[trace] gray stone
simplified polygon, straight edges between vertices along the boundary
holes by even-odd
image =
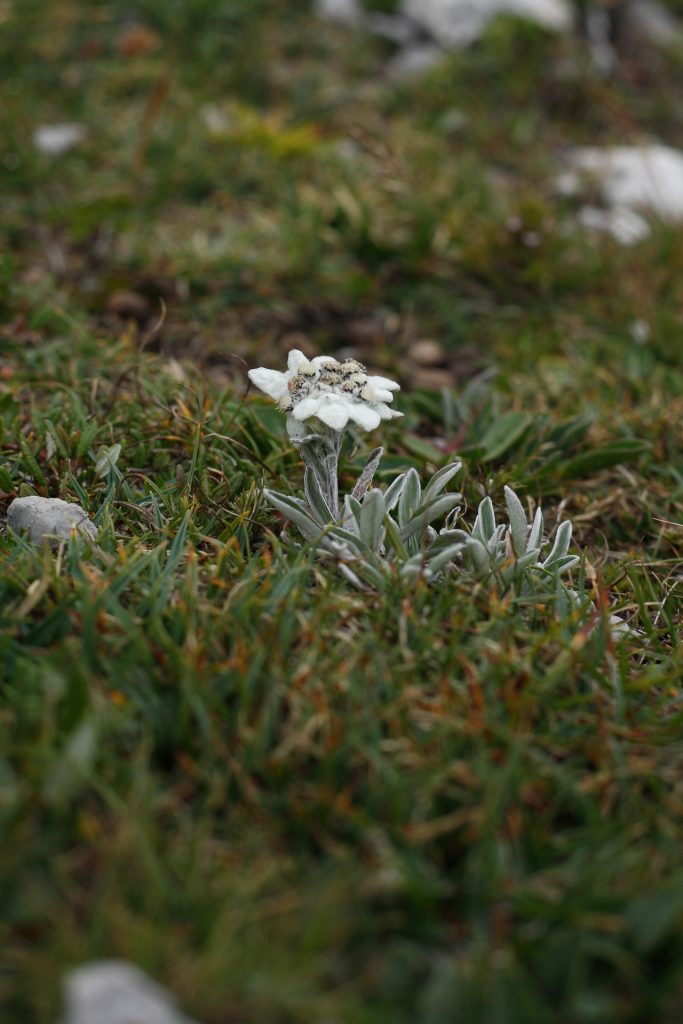
[[[476,41],[486,30],[490,22],[499,14],[514,15],[536,23],[550,30],[562,32],[571,29],[573,22],[571,6],[566,0],[403,0],[402,13],[443,46],[450,49],[462,49]]]
[[[649,226],[640,213],[648,211],[667,223],[683,223],[683,153],[666,146],[655,144],[639,146],[594,147],[579,147],[569,153],[566,162],[569,168],[557,177],[557,185],[560,192],[566,195],[579,195],[585,178],[589,179],[598,187],[604,210],[590,206],[581,211],[580,218],[585,226],[607,231],[624,244],[635,242],[649,233]]]
[[[60,540],[68,538],[74,530],[94,541],[98,534],[97,528],[90,520],[80,505],[59,499],[30,496],[15,499],[9,506],[7,514],[7,525],[16,532],[26,532],[32,543],[40,544],[44,538]]]
[[[612,236],[620,245],[633,245],[650,235],[650,227],[646,219],[639,214],[627,208],[618,207],[613,209],[603,209],[591,206],[584,206],[578,213],[578,220],[584,228]]]
[[[663,46],[667,46],[679,42],[683,33],[681,23],[669,10],[655,0],[637,0],[632,4],[631,19],[635,29],[647,37],[651,42]]]
[[[366,30],[399,46],[410,46],[415,42],[419,35],[413,22],[406,18],[399,15],[392,15],[370,12],[365,15],[363,25]]]
[[[334,21],[354,27],[360,27],[363,20],[363,8],[358,0],[316,0],[315,7],[317,14],[324,19]]]
[[[512,15],[531,21],[551,31],[562,32],[570,31],[575,20],[571,0],[402,0],[396,14],[389,15],[368,11],[360,0],[315,0],[315,9],[320,17],[382,36],[407,50],[398,55],[391,70],[398,75],[418,73],[435,63],[438,58],[438,50],[427,50],[427,37],[444,49],[455,50],[466,48],[480,38],[497,15]],[[681,22],[657,0],[632,0],[628,7],[629,23],[636,32],[660,45],[670,45],[679,41],[683,33]],[[607,73],[613,69],[616,58],[609,35],[610,27],[609,7],[597,3],[587,9],[585,26],[590,50],[599,67]]]
[[[407,79],[424,74],[441,61],[444,57],[444,50],[438,45],[431,43],[424,43],[404,47],[392,58],[387,67],[387,74],[394,79]]]
[[[68,151],[85,139],[87,131],[83,125],[75,123],[58,123],[41,125],[36,128],[33,134],[33,144],[42,153],[49,156],[58,156]]]
[[[418,33],[413,21],[405,17],[366,10],[359,0],[315,0],[315,10],[319,17],[329,21],[333,21],[351,28],[362,29],[372,34],[382,37],[399,46],[407,46],[414,41]]]
[[[85,965],[69,973],[64,981],[65,1009],[61,1024],[194,1024],[178,1010],[175,1000],[168,992],[133,965],[118,961],[103,961]]]

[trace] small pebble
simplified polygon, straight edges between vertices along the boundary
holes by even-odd
[[[411,357],[418,365],[427,367],[440,366],[446,362],[446,354],[441,344],[436,340],[425,338],[414,342],[410,347],[409,353]]]
[[[173,996],[131,963],[113,961],[104,961],[87,964],[70,972],[65,979],[65,1011],[61,1024],[193,1024],[178,1010]]]
[[[16,532],[26,532],[32,543],[39,544],[46,538],[52,541],[68,539],[74,530],[94,541],[97,537],[98,531],[81,506],[75,503],[69,503],[60,499],[34,496],[16,498],[10,505],[7,514],[7,526]]]
[[[57,123],[41,125],[36,128],[33,134],[33,143],[37,150],[47,156],[58,156],[67,152],[85,139],[87,131],[83,125],[76,123]]]

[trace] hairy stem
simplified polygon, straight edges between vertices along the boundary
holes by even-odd
[[[310,435],[300,438],[292,438],[293,443],[299,448],[304,463],[315,475],[329,508],[335,523],[340,524],[340,513],[338,475],[339,459],[344,433],[326,427],[324,433]]]

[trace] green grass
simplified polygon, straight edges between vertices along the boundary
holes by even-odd
[[[396,85],[382,75],[386,46],[314,22],[303,3],[49,3],[33,0],[3,9],[0,202],[0,514],[15,495],[40,494],[80,501],[100,526],[100,548],[39,549],[0,533],[0,994],[3,1024],[47,1024],[58,1017],[61,977],[70,967],[96,957],[128,958],[174,989],[187,1012],[205,1024],[451,1024],[676,1024],[683,1011],[683,879],[681,570],[683,523],[683,234],[663,225],[630,250],[581,234],[551,186],[565,146],[586,140],[683,142],[683,56],[645,50],[611,82],[596,78],[575,44],[500,21],[474,51],[450,58],[422,80]],[[319,352],[348,352],[402,380],[404,421],[385,430],[384,476],[414,464],[423,476],[457,453],[465,463],[463,490],[470,509],[487,492],[500,507],[505,483],[543,503],[548,526],[569,515],[594,571],[601,620],[611,604],[639,631],[617,645],[601,622],[591,634],[452,577],[436,588],[393,583],[383,595],[359,595],[303,548],[281,538],[282,522],[259,497],[263,486],[300,492],[303,472],[275,409],[246,392],[247,366],[281,366],[288,348],[302,343]],[[418,387],[411,346],[425,336],[443,343],[452,386],[439,393]],[[87,125],[86,142],[60,158],[42,157],[30,143],[36,125],[66,119]],[[344,451],[344,476],[353,480],[374,438]],[[115,442],[123,448],[109,472],[97,460]],[[132,45],[131,16],[154,33]],[[634,322],[647,322],[649,341],[634,341]]]

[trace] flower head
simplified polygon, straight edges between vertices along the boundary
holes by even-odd
[[[363,365],[352,359],[340,362],[329,356],[320,356],[309,361],[300,350],[291,350],[288,357],[288,371],[282,372],[261,368],[250,370],[248,376],[253,383],[277,402],[280,409],[288,414],[289,434],[297,432],[301,423],[315,417],[334,430],[342,431],[350,420],[364,430],[374,430],[381,421],[403,415],[388,406],[393,399],[393,391],[400,390],[397,383],[381,376],[368,375]]]

